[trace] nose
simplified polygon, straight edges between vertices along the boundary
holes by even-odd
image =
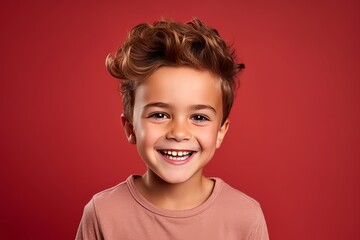
[[[188,124],[185,120],[174,120],[169,124],[169,128],[166,134],[166,138],[170,140],[174,140],[178,142],[186,140],[188,140],[191,138],[191,134]]]

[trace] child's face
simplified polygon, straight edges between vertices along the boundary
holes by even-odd
[[[151,171],[168,183],[179,183],[184,182],[193,177],[202,177],[202,169],[214,155],[215,151],[220,145],[228,127],[228,121],[221,125],[222,115],[223,117],[221,87],[219,78],[207,71],[202,71],[187,67],[162,67],[156,71],[137,88],[135,98],[133,118],[133,122],[124,125],[130,142],[136,143],[139,154],[148,166],[148,171]]]

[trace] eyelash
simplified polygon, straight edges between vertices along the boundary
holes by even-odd
[[[168,119],[171,117],[168,114],[160,112],[156,113],[153,113],[148,116],[148,118],[151,118],[156,120],[163,119]],[[195,121],[196,122],[203,122],[210,121],[210,118],[206,116],[202,115],[194,115],[190,117],[190,119]]]
[[[203,122],[211,120],[209,118],[209,117],[202,115],[194,115],[190,117],[192,118],[190,119],[192,119],[197,122]]]
[[[169,115],[168,115],[164,113],[158,112],[160,113],[152,113],[151,116],[150,114],[148,118],[152,118],[156,120],[159,119],[165,119],[170,118]]]

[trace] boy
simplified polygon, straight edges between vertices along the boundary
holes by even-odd
[[[234,189],[218,178],[206,178],[203,174],[203,168],[211,159],[224,138],[229,126],[228,117],[234,98],[234,91],[236,87],[235,76],[245,66],[234,62],[234,53],[219,36],[216,30],[207,26],[197,19],[185,24],[169,21],[160,21],[153,24],[141,24],[133,28],[123,45],[115,54],[108,56],[106,64],[111,75],[121,80],[121,87],[124,110],[122,121],[128,142],[136,145],[139,154],[147,166],[147,172],[141,176],[132,175],[125,182],[95,195],[85,207],[84,213],[75,239],[163,239],[220,240],[247,239],[266,240],[268,236],[265,220],[259,205],[255,200]]]

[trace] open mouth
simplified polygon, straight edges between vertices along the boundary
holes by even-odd
[[[173,160],[177,161],[181,161],[185,160],[191,156],[194,152],[192,151],[184,151],[166,150],[159,150],[158,152],[167,158]]]

